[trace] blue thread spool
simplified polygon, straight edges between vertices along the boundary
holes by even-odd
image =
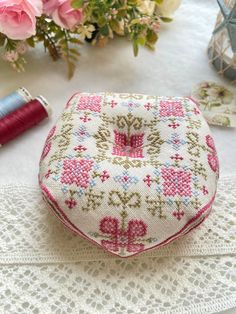
[[[30,94],[26,89],[22,87],[17,90],[16,91],[1,99],[0,100],[0,118],[2,118],[6,116],[12,112],[19,108],[23,105],[27,103],[32,100],[32,96]]]

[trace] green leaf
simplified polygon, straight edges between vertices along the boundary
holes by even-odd
[[[156,4],[162,4],[164,0],[155,0]]]
[[[137,44],[139,44],[143,46],[144,46],[146,42],[146,38],[145,37],[141,37],[137,39]]]
[[[97,22],[100,27],[102,27],[106,25],[107,21],[105,17],[103,16],[102,16],[98,18]]]
[[[140,19],[133,19],[130,24],[130,25],[139,24],[140,24]]]
[[[149,30],[147,34],[147,39],[148,43],[152,45],[155,44],[158,38],[157,34],[154,32],[150,30]]]
[[[71,4],[72,8],[77,9],[81,8],[83,6],[83,2],[85,1],[82,0],[72,0]]]
[[[68,76],[69,81],[72,77],[73,77],[75,69],[75,64],[73,62],[69,61],[67,61]]]
[[[108,25],[106,25],[100,28],[100,34],[104,36],[108,36],[109,34],[109,29]]]
[[[138,54],[138,44],[135,40],[133,43],[133,48],[134,56],[136,57]]]
[[[113,20],[110,21],[109,24],[112,30],[115,31],[119,31],[120,27],[119,26],[119,22],[118,21],[113,19]]]
[[[0,34],[0,46],[3,46],[5,43],[6,37],[5,36]]]
[[[160,17],[163,22],[168,22],[166,23],[172,22],[173,19],[168,17]]]
[[[117,14],[117,17],[124,17],[128,14],[127,13],[126,9],[120,9]]]
[[[73,54],[77,56],[80,56],[80,53],[76,50],[78,49],[70,48],[69,50],[71,54]]]
[[[138,0],[128,0],[127,3],[128,5],[133,6],[137,6],[138,4]]]
[[[34,48],[35,46],[34,38],[32,37],[31,37],[26,40],[26,41],[29,46]]]
[[[72,43],[77,44],[81,44],[82,46],[83,42],[77,38],[71,38],[68,40]]]

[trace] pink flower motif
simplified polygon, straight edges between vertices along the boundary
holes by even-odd
[[[215,153],[216,151],[216,150],[213,138],[209,135],[207,135],[206,138],[206,142],[209,148],[210,147]]]
[[[105,248],[111,251],[118,252],[121,248],[125,248],[129,252],[140,252],[144,250],[145,246],[141,243],[134,243],[141,240],[138,238],[145,236],[147,233],[147,226],[142,220],[138,220],[134,219],[129,221],[126,231],[119,227],[119,222],[117,218],[110,217],[106,217],[101,220],[100,225],[100,231],[105,234],[109,236],[109,240],[102,240],[101,243]]]
[[[211,168],[215,173],[218,169],[218,159],[216,154],[208,154],[207,156],[209,165],[210,165]]]
[[[56,128],[56,126],[54,126],[50,131],[47,137],[45,145],[41,156],[40,160],[42,160],[47,156],[51,149],[51,140],[55,132]]]
[[[16,62],[18,60],[19,56],[18,52],[14,50],[9,50],[11,51],[8,51],[5,53],[3,58],[7,61],[10,62]]]
[[[79,145],[73,148],[75,149],[73,150],[77,151],[82,152],[87,150],[87,148],[82,145]]]
[[[205,185],[203,185],[202,190],[204,195],[207,195],[209,193],[208,190]]]
[[[65,200],[65,204],[67,205],[69,209],[73,209],[77,204],[77,202],[72,198]]]
[[[45,178],[47,178],[48,179],[52,173],[53,173],[51,169],[50,168],[46,174],[45,173]]]
[[[58,8],[60,4],[59,5],[59,0],[43,0],[43,13],[49,16],[51,16],[52,13]]]
[[[110,175],[109,174],[105,169],[100,176],[101,181],[104,182],[110,178]]]
[[[210,135],[207,135],[206,138],[206,143],[208,147],[213,151],[207,155],[208,161],[209,164],[211,168],[214,172],[218,172],[219,170],[219,163],[215,146],[213,139]]]
[[[117,101],[116,103],[113,99],[110,104],[111,104],[111,108],[113,109],[117,104]]]
[[[65,159],[63,165],[63,172],[61,178],[61,183],[69,184],[70,185],[74,183],[75,184],[79,187],[86,188],[88,187],[89,183],[89,172],[92,168],[93,162],[92,160],[83,159],[77,160],[79,159]]]
[[[178,162],[178,161],[182,161],[183,159],[183,157],[177,153],[176,154],[170,157],[172,159]]]
[[[78,110],[88,110],[96,112],[100,112],[101,110],[101,105],[102,97],[100,96],[81,96],[78,104],[77,107]]]
[[[22,41],[20,42],[18,42],[16,48],[17,53],[21,54],[21,55],[26,53],[28,49],[28,44],[27,46],[26,42]]]
[[[14,0],[16,1],[8,0],[0,0],[0,33],[4,34],[11,39],[16,40],[23,40],[30,37],[36,33],[36,17],[42,14],[42,0]]]
[[[161,172],[164,183],[163,182],[164,194],[166,196],[177,196],[175,195],[184,196],[190,196],[192,195],[191,186],[190,187],[191,181],[191,173],[185,170],[176,170],[173,168],[162,168]]]
[[[40,161],[41,160],[42,160],[47,156],[51,149],[51,143],[49,142],[50,143],[46,143],[43,150],[41,157]]]
[[[171,123],[173,124],[169,124],[168,126],[173,128],[174,129],[175,129],[181,125],[177,123]]]
[[[147,174],[149,175],[146,175],[146,176],[143,180],[145,184],[147,184],[148,187],[152,187],[151,186],[153,182],[151,175]]]
[[[151,103],[147,103],[143,106],[145,107],[148,112],[152,107]]]
[[[200,112],[197,108],[193,108],[195,109],[193,110],[195,115],[201,114],[200,113]]]
[[[52,17],[56,24],[64,28],[68,29],[72,29],[77,25],[81,23],[83,17],[82,10],[83,9],[73,9],[71,5],[71,0],[43,0],[44,5],[43,9],[45,14],[46,14]]]
[[[184,211],[180,210],[181,211],[175,211],[173,212],[173,216],[175,216],[178,220],[182,220],[181,219],[184,215]]]
[[[83,116],[85,117],[80,117],[80,120],[85,123],[91,121],[91,120],[92,119],[87,116]]]
[[[143,158],[143,149],[142,147],[144,134],[135,134],[130,136],[130,140],[125,133],[119,132],[115,129],[114,132],[115,137],[114,139],[115,143],[113,147],[113,151],[112,154],[115,155],[122,156],[126,156],[134,158]]]
[[[170,116],[183,117],[184,115],[182,104],[180,101],[161,101],[160,104],[160,116],[164,116],[168,117]]]
[[[52,138],[56,130],[56,126],[53,126],[48,135],[46,141],[47,142]]]

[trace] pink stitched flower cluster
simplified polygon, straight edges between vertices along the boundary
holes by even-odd
[[[81,9],[73,9],[71,6],[71,0],[1,0],[0,3],[0,33],[4,34],[9,38],[15,40],[23,40],[32,36],[36,34],[36,17],[40,17],[43,13],[51,17],[57,25],[67,29],[72,29],[82,21],[83,14]]]

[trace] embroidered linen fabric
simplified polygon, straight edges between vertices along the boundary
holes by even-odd
[[[236,306],[236,279],[235,274],[236,262],[236,176],[220,178],[218,190],[211,214],[207,220],[191,233],[162,248],[144,253],[133,259],[122,260],[94,246],[88,241],[74,235],[66,228],[52,215],[48,211],[37,187],[27,186],[6,186],[0,188],[0,217],[1,221],[0,242],[0,308],[3,313],[58,313],[62,314],[73,313],[145,313],[205,313],[209,314]]]
[[[115,254],[124,257],[131,256],[155,247],[167,244],[176,238],[187,233],[201,223],[209,213],[215,196],[218,173],[218,160],[213,140],[209,128],[196,104],[190,98],[149,96],[137,94],[94,93],[78,93],[70,100],[58,121],[49,133],[42,155],[40,170],[40,185],[46,200],[60,220],[75,233],[79,234]]]

